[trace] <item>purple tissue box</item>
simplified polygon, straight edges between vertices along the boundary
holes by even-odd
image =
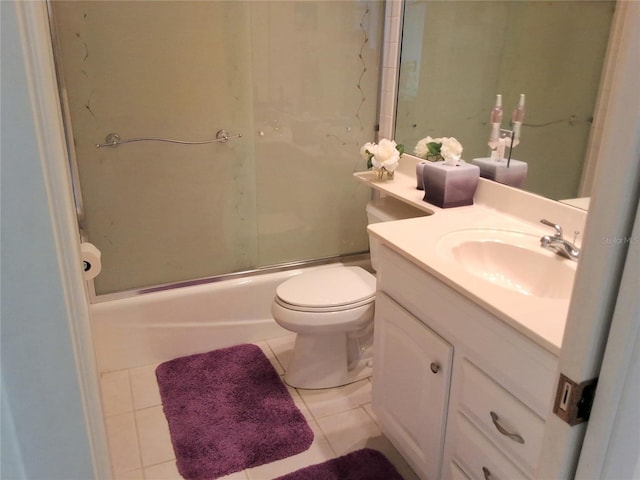
[[[424,201],[435,205],[442,208],[447,208],[471,205],[473,204],[473,198],[479,181],[480,169],[478,166],[466,163],[456,166],[448,166],[441,162],[426,162],[422,168],[422,176],[425,192]]]

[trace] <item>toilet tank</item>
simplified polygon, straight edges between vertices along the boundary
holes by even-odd
[[[368,202],[366,208],[368,220],[368,224],[391,221],[430,215],[428,212],[415,208],[408,204],[389,196],[385,196]],[[369,235],[369,243],[372,269],[377,270],[377,265],[379,243],[377,239]]]

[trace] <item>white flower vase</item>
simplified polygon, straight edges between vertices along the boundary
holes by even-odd
[[[428,162],[422,165],[422,176],[425,194],[424,201],[442,208],[446,208],[473,205],[473,198],[479,181],[480,169],[477,165],[468,164],[463,161],[458,165],[453,166],[444,164],[441,160],[440,162]]]

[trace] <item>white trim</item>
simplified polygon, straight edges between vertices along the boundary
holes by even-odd
[[[404,0],[387,0],[385,11],[383,55],[380,86],[379,127],[377,140],[384,138],[393,139],[395,128],[396,105],[398,86],[402,27]]]
[[[111,473],[105,428],[103,420],[97,370],[93,348],[89,306],[81,266],[79,237],[73,201],[56,79],[46,5],[45,1],[23,2],[16,1],[15,5],[23,52],[43,174],[45,182],[62,283],[74,351],[77,374],[82,396],[85,418],[96,479],[111,479]]]

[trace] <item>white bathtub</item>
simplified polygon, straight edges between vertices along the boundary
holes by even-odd
[[[104,372],[153,364],[190,354],[203,352],[243,343],[254,342],[290,333],[276,324],[271,315],[270,310],[276,287],[281,283],[291,277],[312,269],[336,267],[336,263],[320,266],[256,275],[199,285],[182,287],[93,304],[91,308],[94,345],[99,371]]]

